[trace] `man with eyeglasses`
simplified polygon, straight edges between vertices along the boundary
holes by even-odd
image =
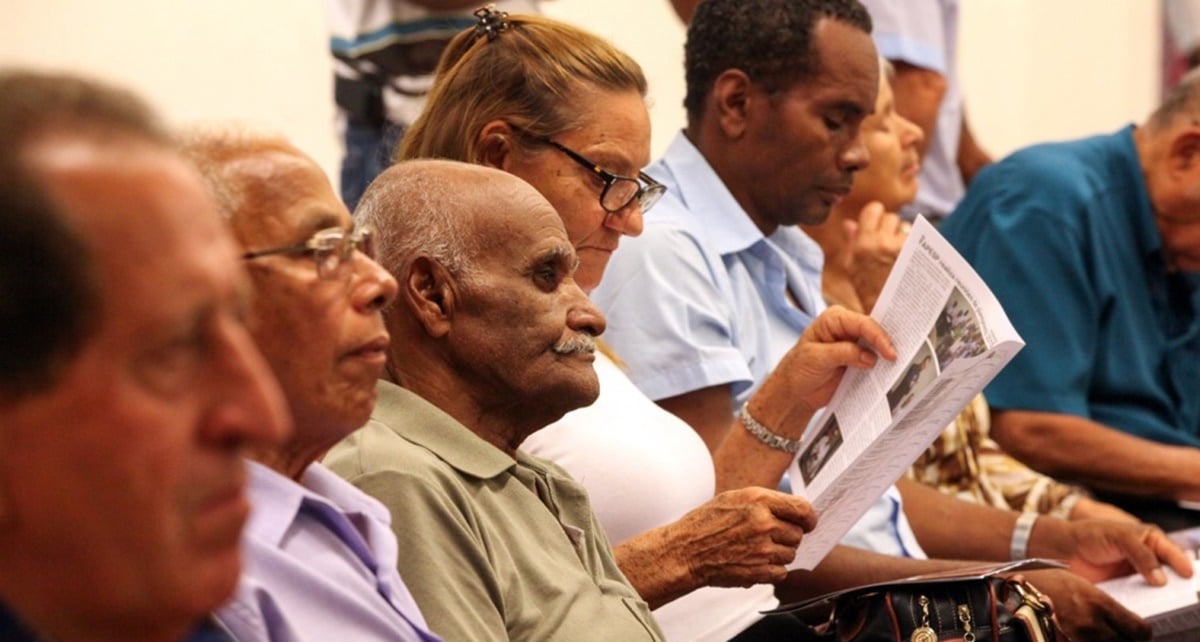
[[[397,295],[396,281],[375,263],[372,231],[365,227],[354,229],[350,215],[315,162],[282,139],[253,134],[216,131],[192,134],[184,147],[207,181],[242,248],[253,289],[247,325],[282,386],[295,423],[294,437],[280,447],[254,453],[250,468],[252,513],[243,537],[247,565],[234,599],[218,612],[218,620],[243,642],[265,640],[324,642],[330,640],[380,640],[422,642],[435,640],[396,569],[397,547],[386,508],[315,462],[334,444],[367,421],[375,404],[375,382],[383,373],[389,339],[379,311]]]

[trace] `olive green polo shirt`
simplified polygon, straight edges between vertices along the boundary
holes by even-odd
[[[393,515],[392,526],[399,542],[398,569],[431,629],[448,641],[543,640],[663,640],[662,635],[645,604],[628,583],[615,562],[609,542],[592,511],[584,489],[557,465],[519,452],[515,460],[415,394],[381,380],[377,405],[370,422],[331,450],[324,464],[387,506]]]

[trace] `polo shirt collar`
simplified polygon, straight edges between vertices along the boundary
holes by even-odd
[[[723,181],[700,152],[681,129],[669,146],[661,162],[675,180],[675,196],[683,202],[685,209],[697,224],[696,229],[708,230],[708,240],[713,248],[722,255],[734,254],[747,249],[766,238],[725,185]]]
[[[407,417],[404,422],[386,422],[389,428],[405,439],[427,449],[461,473],[480,479],[492,479],[517,464],[514,459],[469,430],[455,419],[421,397],[390,382],[379,380],[377,387],[379,393],[376,412],[382,417]]]

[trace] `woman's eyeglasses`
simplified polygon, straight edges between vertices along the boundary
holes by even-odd
[[[605,211],[611,214],[617,214],[637,199],[642,213],[648,211],[662,196],[666,191],[666,187],[643,172],[639,172],[636,178],[615,174],[604,169],[594,162],[566,146],[545,136],[534,136],[509,123],[511,127],[520,134],[535,141],[554,147],[583,167],[592,172],[603,181],[603,186],[600,196],[600,204]]]

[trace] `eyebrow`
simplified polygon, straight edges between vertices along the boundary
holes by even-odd
[[[833,107],[837,111],[846,119],[853,119],[864,118],[875,111],[873,106],[869,111],[857,104],[852,102],[840,102]]]
[[[603,169],[621,175],[634,177],[644,167],[631,160],[620,149],[619,145],[607,145],[583,151],[582,154],[592,161],[601,165]],[[631,173],[626,173],[626,170],[631,170]],[[616,169],[622,171],[614,171]]]
[[[336,228],[345,229],[341,218],[338,214],[323,208],[311,208],[302,218],[302,224],[298,227],[298,231],[303,233],[305,239],[313,234],[320,231],[331,228]],[[350,226],[353,227],[353,220],[351,219]]]
[[[557,245],[538,255],[535,263],[539,264],[543,264],[550,261],[569,264],[572,271],[576,270],[580,262],[578,256],[569,245]]]

